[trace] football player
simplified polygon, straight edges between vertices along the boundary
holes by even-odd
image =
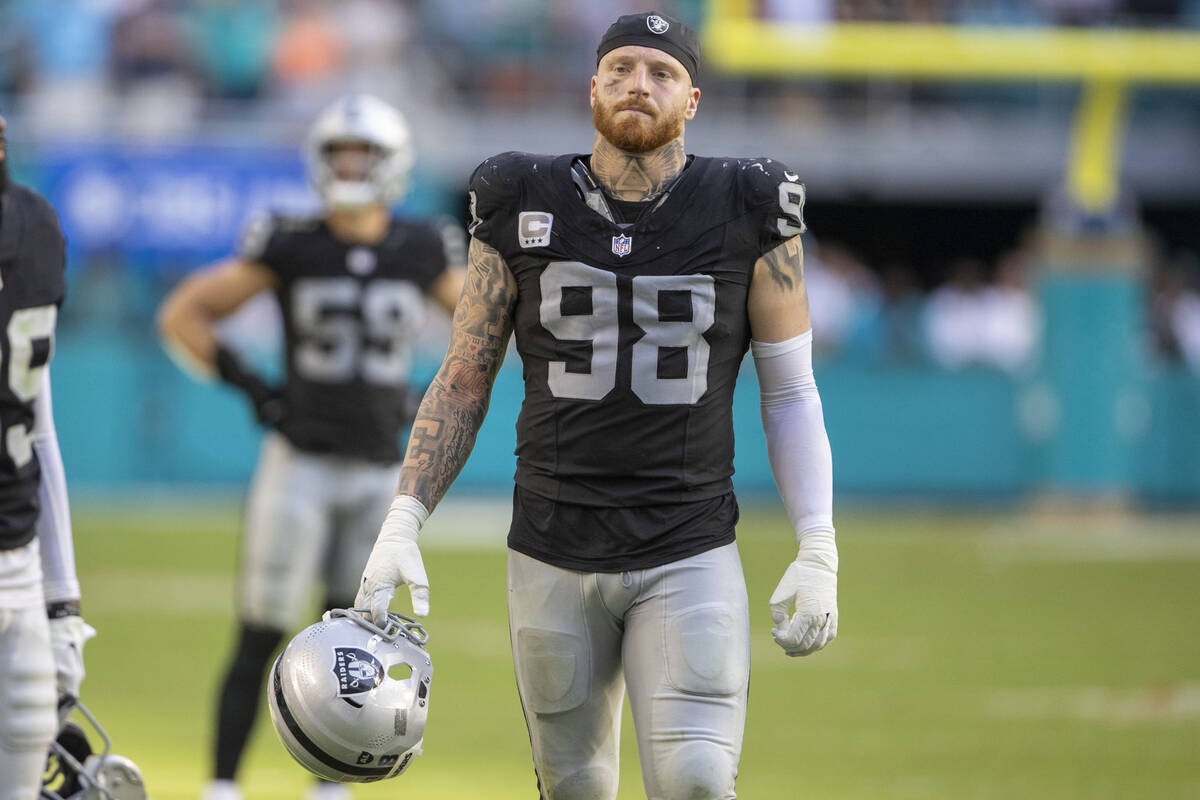
[[[429,587],[417,542],[420,528],[468,457],[511,332],[523,361],[525,399],[517,425],[517,472],[508,556],[508,607],[516,675],[542,798],[613,798],[617,791],[619,721],[623,694],[630,698],[648,798],[732,798],[743,735],[750,659],[747,592],[733,535],[739,511],[732,490],[732,394],[746,349],[755,355],[770,464],[798,540],[798,552],[769,600],[774,638],[790,657],[816,653],[837,635],[836,550],[832,517],[831,455],[812,367],[810,318],[802,265],[804,187],[786,166],[770,159],[708,158],[684,154],[683,130],[698,108],[699,45],[692,31],[661,13],[620,16],[601,38],[590,95],[596,134],[592,153],[553,157],[510,152],[484,161],[470,179],[472,222],[466,289],[457,309],[449,352],[419,409],[395,498],[366,567],[357,603],[381,621],[397,585],[408,584],[417,615],[429,609]]]
[[[0,425],[4,431],[0,441],[0,800],[31,800],[39,795],[49,745],[77,697],[84,674],[82,655],[83,645],[95,632],[80,617],[80,587],[76,576],[65,478],[53,420],[48,366],[52,353],[57,313],[65,292],[65,245],[54,210],[37,192],[8,180],[5,120],[0,116],[0,376]]]
[[[311,218],[268,217],[251,222],[238,255],[189,276],[165,299],[158,319],[166,347],[194,371],[215,375],[247,394],[259,421],[268,427],[248,500],[237,593],[240,634],[219,698],[213,781],[204,795],[212,800],[238,798],[234,777],[260,703],[262,681],[274,651],[305,608],[306,594],[319,576],[325,581],[325,608],[350,606],[379,522],[395,492],[400,433],[412,414],[408,385],[411,341],[421,329],[426,298],[452,312],[462,287],[465,237],[454,224],[392,216],[391,205],[405,192],[413,160],[408,128],[399,112],[374,96],[356,95],[338,101],[317,119],[307,139],[306,154],[311,178],[323,201],[323,213]],[[221,343],[214,330],[217,322],[264,289],[274,292],[283,316],[287,375],[282,387],[270,386]],[[316,791],[326,797],[345,796],[329,783]]]

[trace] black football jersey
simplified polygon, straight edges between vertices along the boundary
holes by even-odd
[[[754,265],[760,256],[802,231],[803,185],[781,164],[770,160],[692,157],[664,199],[644,210],[633,224],[619,224],[597,209],[604,203],[579,182],[588,157],[574,154],[556,157],[509,153],[485,161],[471,177],[472,235],[499,250],[519,287],[513,331],[523,363],[525,397],[517,427],[517,490],[560,504],[624,508],[675,505],[690,524],[672,524],[655,514],[649,530],[634,520],[607,540],[626,538],[627,547],[601,549],[584,562],[547,540],[549,527],[521,517],[531,498],[519,501],[509,542],[528,554],[569,567],[625,568],[625,563],[648,566],[695,552],[696,509],[707,509],[709,547],[731,540],[737,505],[731,502],[734,442],[731,410],[734,384],[751,336],[745,303]],[[662,537],[681,539],[679,547],[618,565],[617,554],[640,546],[643,557],[663,547]]]
[[[40,467],[30,439],[35,420],[35,401],[52,354],[57,313],[65,292],[65,245],[55,212],[43,197],[26,187],[11,183],[0,197],[0,377],[0,430],[0,550],[25,546],[34,536],[39,509],[38,494]]]
[[[424,293],[447,268],[452,259],[461,264],[462,238],[451,223],[441,226],[428,221],[394,219],[384,239],[376,245],[347,243],[334,236],[323,218],[288,218],[263,217],[249,226],[240,253],[244,259],[265,265],[278,276],[277,296],[284,325],[286,355],[285,418],[279,429],[296,447],[309,452],[340,455],[385,463],[399,461],[399,434],[405,422],[405,399],[411,359],[411,340],[419,330],[424,316]]]

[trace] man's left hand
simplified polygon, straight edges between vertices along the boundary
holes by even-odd
[[[838,619],[837,598],[837,554],[832,532],[817,531],[802,535],[798,557],[788,567],[770,599],[771,616],[775,626],[772,630],[773,637],[789,656],[804,656],[817,652],[833,641],[837,634]]]
[[[49,619],[50,635],[55,664],[57,689],[61,701],[64,697],[77,698],[85,672],[82,655],[84,644],[97,633],[78,614]]]

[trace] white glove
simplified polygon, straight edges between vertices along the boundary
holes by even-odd
[[[818,651],[834,640],[837,633],[838,616],[837,605],[837,579],[838,557],[832,529],[802,532],[799,536],[799,550],[796,560],[789,565],[770,599],[771,616],[775,626],[772,630],[773,637],[789,656],[804,656]],[[789,618],[789,610],[794,607],[794,611]]]
[[[85,642],[96,635],[96,631],[79,616],[72,615],[49,619],[50,636],[55,665],[57,690],[60,698],[69,697],[73,699],[78,698],[81,683],[85,675],[82,653]]]
[[[420,501],[410,495],[398,495],[392,503],[365,567],[355,603],[357,608],[370,608],[373,623],[381,627],[386,626],[388,608],[397,587],[405,583],[409,586],[414,616],[423,617],[429,613],[429,588],[425,568],[417,543],[420,529],[428,517],[428,512]]]

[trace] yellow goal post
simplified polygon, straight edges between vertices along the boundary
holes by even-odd
[[[1083,90],[1074,122],[1066,185],[1075,201],[1091,212],[1109,207],[1117,196],[1121,131],[1124,127],[1127,90],[1131,84],[1194,86],[1200,84],[1200,33],[1185,30],[987,26],[886,23],[791,24],[758,19],[753,16],[754,0],[710,0],[701,35],[705,61],[729,73],[747,76],[873,77],[954,82],[1016,81],[1080,83]]]

